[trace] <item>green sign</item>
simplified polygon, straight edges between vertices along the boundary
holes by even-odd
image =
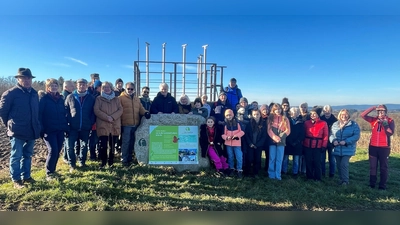
[[[149,164],[198,164],[198,158],[197,154],[198,150],[198,126],[150,126],[149,154]]]

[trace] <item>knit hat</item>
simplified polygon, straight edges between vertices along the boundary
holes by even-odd
[[[285,103],[289,105],[290,107],[290,104],[287,97],[284,97],[282,100],[282,104],[280,105],[283,105]]]
[[[91,76],[91,78],[99,78],[99,74],[97,73],[92,73]]]
[[[33,76],[29,68],[19,68],[17,74],[16,73],[15,78],[22,77],[30,77],[35,78],[35,76]]]
[[[123,83],[123,80],[120,78],[119,78],[115,81],[115,85],[116,85],[120,82]]]
[[[102,84],[103,83],[99,80],[96,80],[93,85],[94,89],[95,89],[101,86]]]
[[[248,102],[247,98],[243,97],[239,99],[241,100],[238,102],[244,102],[248,103]]]
[[[224,95],[226,96],[226,92],[222,91],[219,93],[219,96]]]
[[[317,112],[315,113],[319,116],[317,117],[320,117],[322,110],[322,108],[320,107],[315,107],[311,109],[310,112],[310,113],[313,112]]]
[[[385,106],[387,105],[381,104],[376,107],[377,112],[379,110],[383,110],[387,112],[387,107]]]

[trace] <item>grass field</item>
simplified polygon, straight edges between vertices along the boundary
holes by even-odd
[[[368,188],[369,174],[368,154],[366,149],[357,149],[357,155],[351,158],[350,171],[350,184],[346,186],[338,186],[337,175],[333,178],[324,178],[322,182],[306,181],[303,176],[296,179],[288,175],[283,175],[283,181],[269,180],[264,172],[259,179],[249,178],[240,179],[229,177],[216,177],[212,169],[201,171],[197,173],[184,172],[178,173],[169,167],[137,166],[128,169],[123,167],[118,162],[113,169],[98,170],[98,162],[88,162],[89,168],[79,169],[72,174],[68,172],[68,166],[60,160],[58,167],[59,179],[50,182],[46,181],[44,168],[33,168],[33,176],[38,182],[21,190],[15,190],[7,174],[0,174],[0,210],[26,210],[55,211],[68,210],[89,211],[94,210],[179,211],[220,211],[287,210],[335,211],[348,210],[400,210],[400,153],[392,154],[389,161],[389,174],[388,189],[384,191]]]

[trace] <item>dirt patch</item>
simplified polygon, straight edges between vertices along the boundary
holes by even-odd
[[[4,125],[0,125],[0,173],[8,173],[9,171],[10,149],[10,143],[9,138],[6,133],[7,131],[5,126]],[[33,158],[32,159],[32,167],[44,167],[47,155],[47,148],[43,140],[38,138],[35,142]]]

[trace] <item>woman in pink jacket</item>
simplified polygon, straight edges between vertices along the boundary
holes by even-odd
[[[222,139],[225,140],[225,144],[228,156],[228,162],[230,170],[230,175],[235,168],[234,165],[234,159],[236,159],[236,167],[238,179],[243,177],[242,163],[243,165],[243,156],[241,148],[241,137],[245,134],[242,130],[240,125],[234,117],[234,112],[230,109],[225,110],[225,121],[224,132],[222,135]]]

